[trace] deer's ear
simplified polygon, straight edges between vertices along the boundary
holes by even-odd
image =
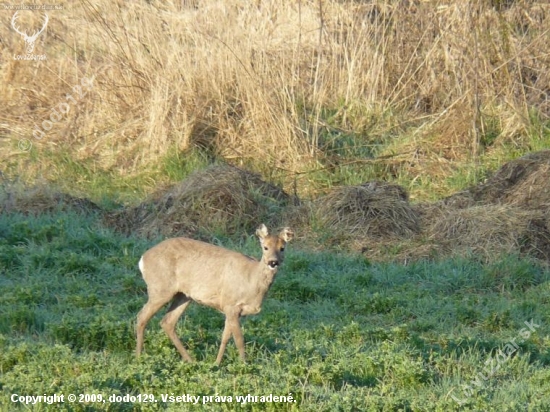
[[[286,227],[284,228],[283,228],[279,235],[279,237],[288,243],[289,242],[294,238],[294,233],[291,228]]]
[[[256,234],[259,238],[261,240],[268,236],[268,230],[265,224],[261,224],[256,231]]]

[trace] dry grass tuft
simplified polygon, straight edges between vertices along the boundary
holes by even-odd
[[[485,260],[490,260],[503,254],[521,254],[550,262],[550,150],[530,154],[507,163],[497,171],[484,183],[453,195],[441,201],[414,205],[421,231],[411,238],[406,240],[396,241],[390,238],[383,238],[377,243],[358,237],[350,244],[353,248],[362,250],[373,259],[382,259],[391,254],[397,259],[404,262],[417,259],[429,259],[440,256],[474,254]]]
[[[265,223],[271,226],[280,224],[281,210],[291,199],[283,190],[260,179],[257,175],[226,164],[221,166],[212,166],[202,171],[195,173],[182,182],[134,208],[113,214],[108,220],[109,224],[126,233],[136,232],[149,237],[155,236],[196,235],[200,236],[206,233],[248,233],[261,223]]]
[[[92,213],[100,211],[100,207],[93,202],[85,198],[81,198],[57,191],[47,184],[37,184],[31,187],[26,187],[17,183],[4,181],[0,186],[0,213],[16,213],[40,215],[40,214],[71,210],[83,213]]]
[[[511,161],[505,164],[498,170],[485,182],[469,189],[455,194],[443,200],[442,203],[446,205],[461,208],[484,204],[504,204],[515,205],[534,210],[542,210],[550,208],[550,150],[539,151]]]
[[[550,222],[547,212],[541,211],[525,210],[513,205],[485,205],[471,207],[464,209],[448,210],[430,226],[426,230],[434,244],[439,245],[441,252],[445,254],[460,255],[472,253],[486,260],[490,260],[503,254],[522,254],[544,260],[550,261]]]
[[[337,188],[315,202],[315,214],[325,229],[329,230],[338,236],[368,238],[386,238],[391,237],[396,238],[410,237],[419,232],[419,222],[418,215],[408,202],[406,192],[402,187],[378,182],[369,182],[362,185]]]
[[[512,204],[531,209],[542,209],[550,207],[550,150],[537,152],[509,162],[500,169],[485,183],[479,186],[474,192],[474,197],[486,202]]]
[[[427,229],[432,239],[441,244],[443,248],[454,254],[472,253],[485,257],[498,256],[498,254],[519,252],[523,242],[529,230],[531,220],[542,218],[542,214],[530,211],[526,211],[510,205],[484,205],[455,210],[448,210],[443,217],[434,222],[432,226]]]
[[[536,258],[550,263],[550,211],[547,210],[544,217],[540,218],[535,218],[530,221],[527,234],[525,235],[524,244],[522,247],[522,252],[526,253]]]

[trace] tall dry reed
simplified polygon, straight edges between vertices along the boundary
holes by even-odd
[[[12,55],[24,52],[24,41],[10,28],[11,10],[1,10],[0,93],[0,133],[10,139],[2,139],[2,160],[26,166],[25,154],[12,142],[28,137],[36,148],[67,152],[74,159],[94,159],[96,167],[131,174],[151,165],[171,151],[199,146],[238,165],[250,165],[265,175],[281,176],[288,186],[296,174],[321,166],[327,155],[324,136],[333,132],[353,134],[366,145],[378,145],[380,154],[404,154],[400,159],[415,173],[445,174],[453,161],[473,161],[488,144],[504,142],[522,145],[531,126],[533,113],[548,120],[550,84],[550,6],[545,2],[521,0],[508,2],[473,0],[460,2],[426,1],[279,1],[275,0],[241,1],[108,1],[67,3],[62,11],[51,11],[47,31],[38,38],[36,50],[48,55],[45,61],[17,61]],[[96,77],[91,91],[71,105],[70,110],[40,141],[33,138],[33,132],[84,78]],[[22,11],[21,24],[31,26],[41,21],[38,13]],[[52,164],[32,165],[37,173],[52,174]]]

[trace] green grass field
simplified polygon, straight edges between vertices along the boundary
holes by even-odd
[[[0,398],[1,410],[117,410],[206,410],[393,411],[550,411],[550,343],[550,271],[532,262],[510,256],[482,265],[474,258],[408,264],[372,264],[362,257],[332,252],[310,252],[300,247],[300,241],[288,248],[286,261],[266,299],[261,313],[243,320],[248,363],[242,365],[232,342],[220,367],[213,366],[223,327],[223,315],[193,304],[179,324],[178,333],[198,362],[186,365],[160,328],[158,315],[147,327],[144,356],[135,359],[134,318],[146,300],[146,290],[136,265],[140,255],[155,242],[117,235],[100,224],[98,216],[62,211],[36,216],[0,214]],[[13,396],[65,394],[65,403],[50,405],[39,403],[27,406],[10,400]],[[252,235],[241,245],[225,241],[224,245],[256,256],[259,252],[256,239]],[[198,404],[170,401],[169,396],[197,395]],[[261,397],[270,395],[291,397],[292,402],[260,402]],[[68,403],[67,394],[88,394],[87,403]],[[135,396],[135,402],[109,402],[125,395]]]
[[[0,340],[0,411],[192,410],[355,411],[550,411],[550,151],[550,112],[550,9],[547,1],[515,0],[468,1],[310,0],[284,2],[270,0],[94,1],[82,0],[39,9],[11,4],[0,6]],[[163,238],[186,233],[256,257],[261,252],[252,230],[259,222],[292,226],[297,236],[259,314],[242,320],[248,363],[242,364],[232,341],[220,367],[213,366],[225,321],[221,313],[192,304],[178,326],[178,334],[198,363],[185,364],[159,325],[160,313],[147,327],[144,356],[135,358],[135,317],[148,298],[137,266],[141,254]],[[27,44],[19,32],[37,32],[35,54],[48,58],[21,60]],[[230,174],[228,164],[253,173]],[[52,395],[64,395],[63,403],[49,404]],[[24,404],[44,395],[46,403]]]

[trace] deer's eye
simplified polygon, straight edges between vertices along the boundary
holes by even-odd
[[[285,247],[281,247],[280,250],[282,253],[285,249]]]
[[[266,251],[268,250],[268,247],[266,246],[265,245],[263,249]]]

